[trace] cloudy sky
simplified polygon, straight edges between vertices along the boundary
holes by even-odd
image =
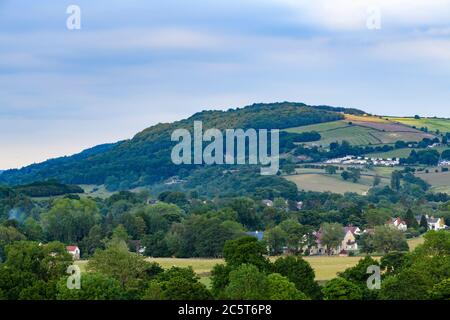
[[[450,117],[450,0],[194,0],[126,1],[0,0],[0,169],[14,168],[53,157],[75,153],[93,145],[129,138],[139,131],[155,123],[176,120],[205,109],[223,109],[261,102],[290,101],[361,108],[375,114],[392,115],[415,115]],[[66,9],[71,3],[81,7],[81,30],[68,30]],[[381,15],[381,29],[370,29],[366,26],[379,11]]]

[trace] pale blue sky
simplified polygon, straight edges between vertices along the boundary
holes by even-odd
[[[52,157],[75,153],[93,145],[129,138],[139,131],[155,123],[177,120],[204,109],[219,109],[242,106],[256,102],[293,101],[361,108],[375,114],[440,116],[450,118],[450,0],[239,0],[208,0],[122,1],[0,0],[0,169],[18,167]],[[66,29],[66,7],[71,4],[80,5],[82,30],[70,31]],[[367,30],[367,8],[374,5],[381,9],[381,30]]]

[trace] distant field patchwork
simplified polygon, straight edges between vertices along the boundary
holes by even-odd
[[[403,117],[384,117],[391,121],[401,123],[410,126],[415,126],[416,128],[427,127],[429,130],[434,131],[438,130],[442,132],[450,132],[450,119],[428,118],[421,118],[419,119]]]
[[[433,136],[403,125],[382,122],[368,121],[369,122],[340,120],[331,122],[286,129],[285,131],[290,132],[299,133],[313,131],[319,132],[322,137],[320,141],[313,143],[326,146],[333,142],[346,140],[353,145],[369,145],[392,144],[399,140],[410,141],[419,141],[426,137],[433,137]]]

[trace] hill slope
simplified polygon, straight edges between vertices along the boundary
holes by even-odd
[[[144,130],[131,139],[112,144],[98,146],[73,156],[49,160],[39,164],[35,164],[16,170],[10,170],[3,172],[0,176],[0,183],[11,184],[22,184],[40,180],[56,179],[63,183],[76,184],[106,184],[112,189],[126,189],[155,183],[176,175],[183,177],[189,175],[197,166],[177,166],[172,163],[170,157],[171,150],[175,143],[170,140],[171,133],[178,128],[191,129],[195,120],[203,121],[204,129],[213,127],[218,129],[235,128],[276,128],[280,129],[340,120],[344,118],[342,112],[360,115],[365,112],[355,109],[335,108],[327,106],[309,106],[302,103],[292,103],[286,102],[270,104],[255,104],[244,108],[232,109],[225,111],[205,111],[197,113],[187,119],[168,124],[159,124]]]
[[[425,138],[433,139],[435,135],[428,133],[398,122],[394,122],[383,118],[372,116],[350,115],[346,113],[345,120],[336,121],[286,129],[287,132],[298,133],[311,131],[315,131],[321,134],[321,140],[313,143],[325,146],[333,142],[341,142],[345,140],[349,142],[353,145],[379,145],[392,144],[399,140],[408,141],[413,141],[418,142]]]

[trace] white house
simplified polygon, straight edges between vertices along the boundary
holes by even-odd
[[[407,230],[407,226],[406,222],[399,217],[395,218],[393,218],[390,220],[386,222],[386,226],[387,225],[394,227],[399,230],[404,232]]]
[[[444,218],[439,218],[429,217],[431,218],[427,218],[427,221],[429,230],[442,230],[447,228],[447,226],[445,224]]]
[[[66,251],[70,254],[72,255],[74,260],[79,260],[80,258],[80,254],[81,254],[80,250],[78,246],[66,246]]]
[[[273,205],[273,201],[268,199],[264,199],[266,200],[262,200],[262,204],[268,207],[272,207]]]
[[[445,225],[445,221],[444,218],[440,218],[430,217],[427,215],[425,215],[428,227],[428,230],[443,230],[449,228]],[[421,224],[420,223],[422,216],[416,216],[416,219],[419,224]]]

